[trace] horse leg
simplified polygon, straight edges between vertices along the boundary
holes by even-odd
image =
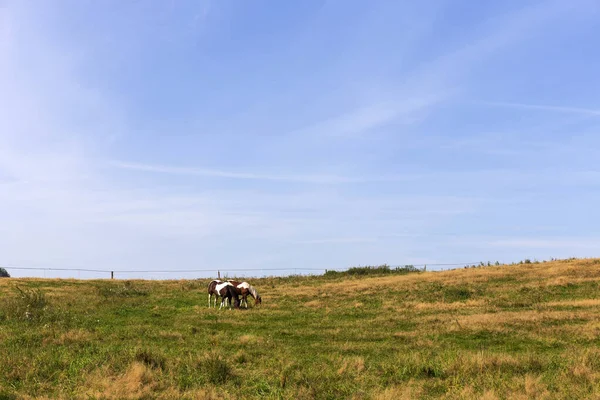
[[[208,305],[210,309],[211,306],[211,301],[212,299],[211,298],[212,296],[209,292],[208,297]]]

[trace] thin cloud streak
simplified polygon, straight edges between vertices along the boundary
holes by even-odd
[[[166,174],[203,177],[288,183],[300,183],[320,185],[341,185],[394,182],[417,182],[421,184],[436,185],[451,182],[458,184],[465,184],[474,180],[502,182],[509,182],[513,184],[528,182],[534,179],[539,183],[549,181],[555,184],[577,185],[582,184],[597,184],[599,171],[593,170],[570,170],[557,169],[531,170],[500,168],[484,170],[429,171],[423,172],[376,176],[360,176],[354,177],[339,175],[279,175],[257,174],[248,172],[226,171],[218,169],[147,164],[113,160],[108,162],[108,166],[121,169],[149,173]]]
[[[402,181],[415,178],[411,176],[402,177],[400,176],[394,177],[354,177],[334,175],[272,175],[230,171],[206,168],[186,167],[180,167],[161,165],[154,165],[130,162],[118,161],[110,161],[109,166],[116,168],[144,172],[208,177],[236,179],[241,180],[254,180],[305,183],[320,184],[343,184],[394,181]]]
[[[331,238],[308,240],[300,240],[292,242],[298,244],[354,244],[369,243],[373,243],[377,242],[377,238],[362,238],[356,237],[358,238]]]
[[[304,137],[311,135],[336,138],[341,138],[361,136],[376,128],[381,127],[394,122],[400,122],[409,124],[415,121],[417,115],[427,113],[429,109],[435,106],[441,102],[446,98],[447,94],[437,94],[426,96],[416,99],[411,98],[405,101],[399,102],[391,102],[375,104],[355,109],[347,113],[318,122],[312,125],[298,130],[291,133],[291,135],[300,135]]]
[[[484,105],[500,107],[533,110],[550,111],[565,113],[584,115],[593,116],[600,116],[600,110],[587,108],[564,106],[541,105],[531,104],[518,103],[502,102],[483,102]]]

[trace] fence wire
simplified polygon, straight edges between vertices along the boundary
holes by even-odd
[[[211,273],[226,275],[230,273],[238,273],[259,272],[264,275],[265,272],[292,272],[296,275],[300,272],[306,272],[310,273],[317,272],[325,273],[328,271],[334,271],[341,272],[346,271],[350,268],[302,268],[298,267],[270,268],[212,268],[190,269],[171,269],[149,270],[129,270],[107,269],[71,268],[67,268],[19,266],[4,266],[3,268],[10,273],[10,271],[36,271],[47,272],[77,272],[78,274],[82,272],[106,274],[113,278],[121,274],[163,274],[167,273],[172,274]],[[416,264],[401,264],[388,266],[391,268],[401,268],[407,266],[419,267],[423,268],[432,267],[461,267],[471,265],[478,265],[480,262],[467,262],[465,263],[438,263]]]

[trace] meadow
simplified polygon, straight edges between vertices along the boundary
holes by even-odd
[[[55,398],[186,399],[393,399],[412,398],[479,399],[509,399],[600,398],[600,259],[573,259],[558,261],[458,269],[450,271],[355,275],[335,274],[307,277],[263,278],[250,280],[263,297],[263,305],[245,310],[216,310],[207,308],[206,286],[209,280],[131,281],[114,280],[0,279],[0,399]]]

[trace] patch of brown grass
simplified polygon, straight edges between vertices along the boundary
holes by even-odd
[[[258,336],[247,334],[245,335],[240,336],[238,340],[240,344],[245,345],[255,345],[263,342],[263,338]]]
[[[546,385],[541,382],[542,378],[541,376],[535,376],[528,374],[525,378],[525,393],[529,399],[544,399],[549,397],[550,395]]]
[[[482,352],[478,352],[473,354],[462,354],[448,366],[448,371],[455,375],[461,376],[470,375],[475,375],[493,372],[497,372],[503,369],[515,369],[524,363],[523,357],[516,357],[505,354],[495,354]]]
[[[217,392],[214,388],[203,388],[199,389],[185,392],[180,394],[179,392],[175,393],[175,396],[171,397],[165,397],[163,398],[182,399],[205,400],[225,400],[233,398],[226,393],[221,390]]]
[[[343,358],[341,365],[337,371],[338,375],[353,374],[358,374],[365,370],[365,362],[363,357],[353,357],[349,358]]]
[[[158,334],[159,337],[171,340],[182,342],[184,341],[184,337],[182,333],[175,331],[160,331]]]
[[[510,311],[490,313],[481,313],[456,317],[446,316],[447,323],[450,323],[455,317],[461,327],[466,328],[479,329],[483,328],[488,329],[494,329],[506,324],[529,323],[534,323],[560,321],[587,320],[591,320],[598,317],[598,312],[580,311],[548,311],[525,310],[521,311]],[[425,317],[425,320],[440,319],[440,316]]]
[[[84,344],[89,342],[93,340],[94,336],[92,333],[84,329],[75,329],[69,330],[57,336],[55,332],[54,332],[47,328],[46,334],[50,336],[45,337],[42,341],[44,345],[63,345]]]
[[[493,390],[489,390],[483,393],[483,395],[478,399],[485,400],[498,400],[499,398]]]
[[[566,300],[550,302],[544,303],[545,306],[550,307],[583,307],[581,308],[590,307],[596,307],[600,305],[600,299],[584,299],[580,300]]]
[[[313,301],[305,302],[304,305],[305,307],[314,308],[322,308],[323,306],[322,302],[319,300],[311,300]]]
[[[77,343],[85,343],[91,341],[93,335],[89,331],[81,329],[77,329],[73,330],[70,330],[62,334],[56,339],[54,341],[55,344],[63,345],[67,345]]]
[[[422,397],[422,388],[418,385],[411,381],[407,385],[389,387],[378,393],[375,393],[373,397],[374,400],[398,400],[417,399]]]
[[[469,300],[462,302],[454,302],[450,303],[442,302],[434,302],[430,303],[426,302],[407,302],[401,305],[394,306],[399,310],[404,309],[408,307],[418,311],[453,311],[471,308],[482,307],[486,305],[486,302],[483,300]]]
[[[90,389],[86,390],[85,396],[104,399],[106,398],[133,399],[138,399],[142,397],[154,397],[158,386],[155,377],[154,372],[142,363],[138,362],[132,363],[124,374],[116,376],[112,375],[102,368],[89,376],[86,386]]]

